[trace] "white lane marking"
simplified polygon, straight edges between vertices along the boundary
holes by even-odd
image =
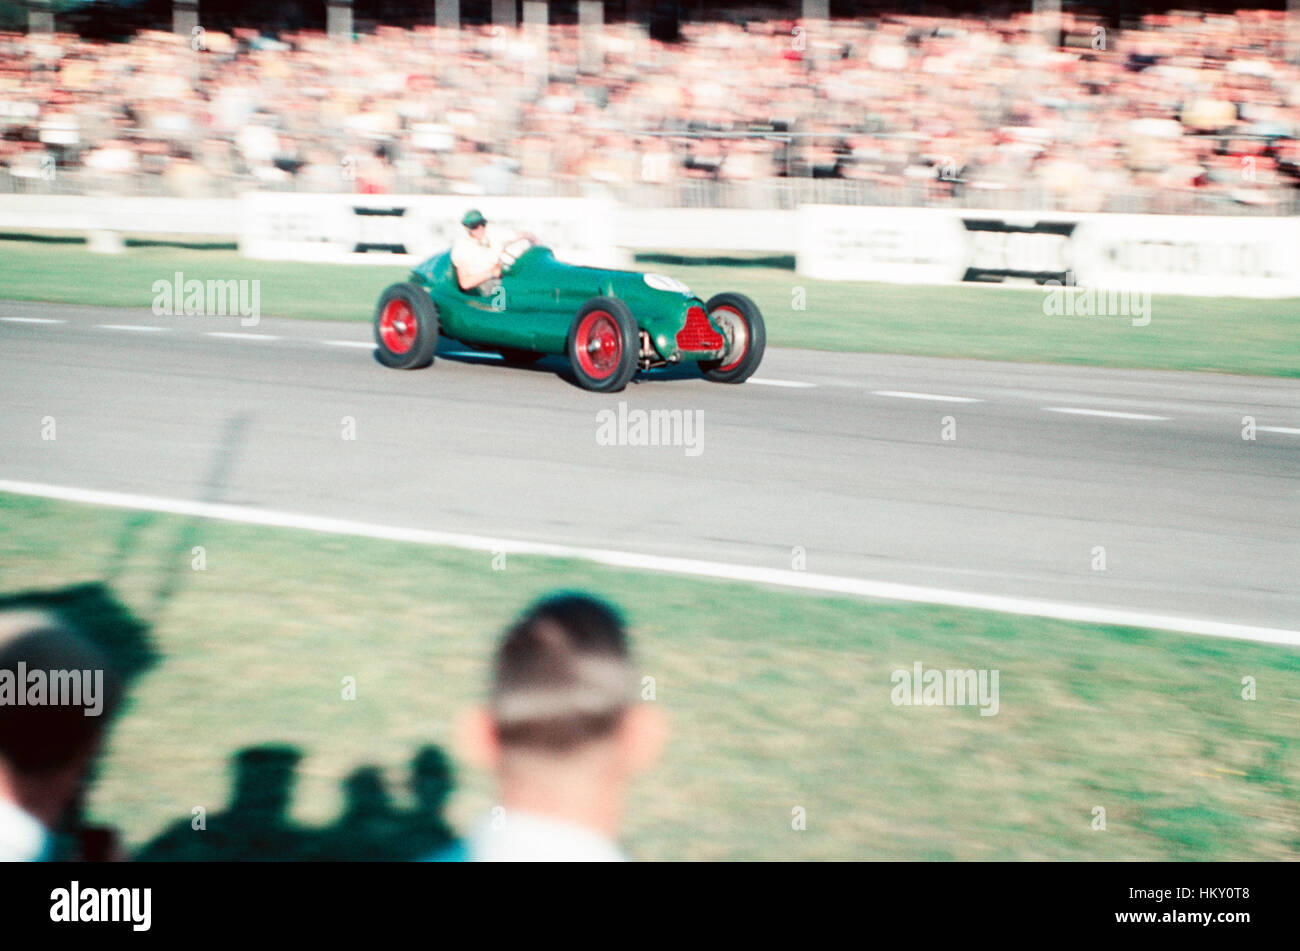
[[[1137,420],[1166,421],[1171,417],[1146,414],[1124,412],[1104,410],[1068,407],[1043,407],[1045,411],[1065,414],[1095,416],[1100,417]]]
[[[805,382],[766,378],[750,377],[747,382],[754,384],[791,388],[815,388],[817,384]]]
[[[99,324],[94,326],[99,329],[133,332],[165,332],[170,328],[145,325],[115,324]]]
[[[62,319],[41,318],[31,317],[0,317],[0,321],[16,323],[35,324],[60,324],[68,322]]]
[[[335,340],[326,340],[321,342],[326,345],[342,347],[349,347],[369,349],[373,350],[376,346],[375,342],[367,341]]]
[[[1265,426],[1258,426],[1257,431],[1269,432],[1296,435],[1300,435],[1300,428],[1279,427]]]
[[[975,398],[904,391],[884,390],[886,391],[873,391],[874,395],[897,398],[963,403],[969,403],[982,402],[982,400]]]
[[[248,340],[257,341],[274,341],[282,339],[280,336],[267,334],[235,332],[206,332],[206,336],[228,339]]]
[[[1300,647],[1300,631],[1147,613],[1141,611],[957,591],[914,585],[717,562],[433,530],[394,527],[349,520],[230,505],[0,479],[0,492],[127,509],[150,511],[238,523],[489,552],[503,552],[585,560],[616,567],[761,584],[889,600],[953,606],[1097,624],[1139,627]]]

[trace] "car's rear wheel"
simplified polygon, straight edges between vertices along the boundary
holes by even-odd
[[[707,380],[723,383],[742,383],[756,371],[764,355],[766,338],[764,321],[757,305],[745,295],[728,292],[716,295],[707,302],[706,309],[712,322],[718,327],[727,343],[727,350],[720,360],[700,361],[700,367]]]
[[[526,349],[509,347],[502,347],[497,349],[507,365],[522,367],[534,364],[544,356],[541,352]]]
[[[438,342],[439,326],[437,307],[423,288],[411,282],[393,284],[380,296],[374,319],[375,336],[379,361],[386,366],[398,369],[417,369],[429,366],[433,361]]]
[[[618,392],[625,388],[637,371],[639,337],[636,322],[626,304],[616,298],[594,297],[583,305],[573,320],[568,339],[568,353],[574,374],[584,388],[599,392]]]

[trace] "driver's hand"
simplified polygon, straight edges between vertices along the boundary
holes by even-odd
[[[494,266],[492,273],[492,277],[500,277],[502,274],[502,266],[499,260]]]

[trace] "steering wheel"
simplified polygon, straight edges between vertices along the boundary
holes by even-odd
[[[503,275],[509,273],[520,256],[535,244],[529,237],[522,236],[507,244],[503,249],[500,255],[501,270]]]

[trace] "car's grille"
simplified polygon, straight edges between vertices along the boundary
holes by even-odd
[[[693,306],[688,309],[685,326],[678,332],[675,339],[679,349],[687,351],[711,351],[723,348],[725,344],[724,338],[709,323],[705,310],[698,306]]]

